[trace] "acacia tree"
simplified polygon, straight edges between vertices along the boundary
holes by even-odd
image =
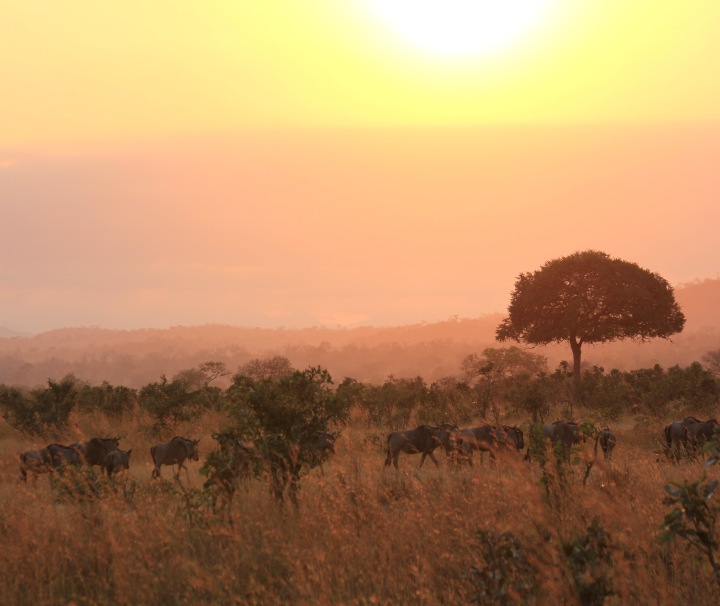
[[[681,331],[685,323],[685,317],[675,299],[673,289],[664,278],[633,263],[611,257],[604,252],[588,250],[547,262],[542,268],[531,273],[523,273],[517,279],[508,310],[509,314],[496,329],[497,341],[513,340],[534,345],[569,342],[573,357],[573,374],[576,399],[578,395],[581,373],[581,354],[583,345],[629,339],[644,341],[657,337],[666,338]]]

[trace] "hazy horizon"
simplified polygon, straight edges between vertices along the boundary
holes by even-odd
[[[720,241],[716,236],[720,207],[720,73],[707,58],[719,54],[720,5],[707,1],[679,9],[639,0],[583,8],[567,0],[537,0],[538,18],[531,24],[505,23],[507,36],[500,47],[456,51],[454,30],[434,31],[432,20],[418,24],[416,11],[387,18],[370,0],[246,3],[205,3],[64,7],[45,0],[32,0],[6,8],[4,91],[0,105],[0,326],[29,334],[74,325],[124,329],[213,324],[266,327],[398,325],[505,312],[517,275],[579,250],[597,249],[658,273],[674,285],[720,275]]]

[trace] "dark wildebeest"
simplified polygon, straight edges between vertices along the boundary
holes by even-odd
[[[567,422],[559,420],[551,424],[543,424],[542,433],[544,439],[549,440],[553,443],[559,442],[568,447],[579,443],[585,439],[580,426],[574,422]]]
[[[688,446],[688,427],[701,422],[700,420],[692,416],[688,416],[682,420],[668,424],[663,431],[668,452],[674,446],[677,455],[681,446],[687,450]]]
[[[95,437],[85,442],[77,443],[71,445],[80,451],[87,464],[92,467],[96,465],[100,466],[101,471],[105,471],[104,464],[105,459],[108,454],[113,451],[119,449],[119,437],[115,438],[99,438]]]
[[[177,476],[183,467],[186,460],[191,459],[195,461],[199,460],[198,444],[199,440],[192,440],[176,436],[169,442],[155,445],[150,450],[154,466],[151,478],[161,477],[160,469],[161,465],[178,465]]]
[[[720,427],[716,419],[711,419],[707,421],[691,423],[686,426],[686,431],[688,446],[694,450],[701,449],[705,443],[712,440],[716,437],[720,436]]]
[[[26,481],[28,472],[32,472],[36,481],[37,474],[53,471],[52,459],[49,451],[46,447],[42,449],[27,451],[20,454],[19,457],[21,462],[20,467],[20,479]]]
[[[462,454],[461,461],[472,465],[472,456],[474,451],[489,452],[492,459],[495,459],[496,454],[499,450],[513,448],[519,450],[524,447],[524,433],[516,426],[511,426],[490,424],[460,430],[461,445],[460,450]]]
[[[565,454],[566,459],[570,457],[570,451],[572,446],[586,440],[581,428],[577,423],[558,420],[551,424],[546,423],[542,425],[541,432],[542,440],[545,442],[549,441],[555,448],[559,443],[561,449]],[[525,457],[526,461],[530,459],[530,449],[529,447]]]
[[[253,441],[244,437],[219,433],[213,435],[220,447],[220,455],[211,462],[208,477],[204,484],[204,488],[210,490],[214,510],[223,509],[227,513],[229,522],[233,523],[230,514],[230,507],[239,484],[248,480],[252,477],[254,471],[258,471],[261,459]]]
[[[294,507],[298,508],[299,504],[297,496],[301,474],[303,466],[315,467],[320,466],[322,472],[322,465],[331,455],[335,454],[335,435],[320,431],[316,436],[308,438],[304,445],[298,444],[287,444],[272,456],[270,462],[270,469],[272,480],[272,492],[278,502],[283,503],[285,490],[288,489],[288,495]]]
[[[49,451],[53,468],[62,471],[67,465],[71,465],[78,468],[82,463],[82,459],[80,451],[75,446],[68,446],[57,444],[51,444],[47,446],[47,450]]]
[[[419,426],[414,429],[389,433],[387,440],[387,456],[385,462],[386,467],[393,463],[396,469],[398,468],[399,453],[414,454],[421,453],[419,467],[423,465],[425,459],[428,455],[438,468],[438,462],[433,453],[436,448],[443,445],[448,455],[454,450],[460,432],[456,425],[444,424],[438,427],[426,425]]]
[[[616,444],[616,438],[614,434],[608,429],[610,428],[606,428],[598,435],[598,440],[601,448],[604,455],[605,460],[609,460],[611,458],[612,452]]]
[[[129,469],[129,462],[132,449],[125,451],[118,449],[116,449],[107,454],[103,463],[103,467],[109,477],[123,470]]]

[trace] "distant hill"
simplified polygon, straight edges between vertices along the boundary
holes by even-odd
[[[462,359],[471,353],[481,353],[484,348],[502,346],[494,341],[495,329],[504,316],[499,313],[475,318],[454,318],[441,322],[389,327],[274,329],[247,328],[218,325],[135,330],[112,330],[97,328],[63,328],[24,338],[13,335],[0,337],[0,383],[34,386],[71,373],[96,385],[105,380],[114,385],[138,387],[210,360],[224,362],[231,372],[253,358],[284,354],[298,369],[318,364],[328,369],[338,384],[345,376],[368,382],[381,382],[389,376],[423,376],[428,382],[458,373]],[[583,359],[587,363],[610,368],[628,369],[650,367],[657,363],[665,367],[679,364],[683,366],[700,359],[708,351],[720,348],[720,278],[693,282],[676,288],[676,297],[687,318],[686,330],[671,340],[656,340],[642,345],[628,341],[584,348]],[[552,369],[562,360],[571,360],[568,346],[537,347],[532,351],[546,356]]]
[[[31,333],[26,333],[17,331],[4,327],[0,327],[0,338],[26,337],[32,336]]]

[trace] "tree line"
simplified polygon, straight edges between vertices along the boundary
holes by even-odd
[[[598,419],[613,420],[625,413],[641,413],[659,417],[681,410],[690,410],[699,414],[712,412],[720,399],[720,388],[716,375],[720,350],[708,352],[701,362],[663,368],[659,365],[630,371],[610,370],[591,365],[584,365],[578,388],[571,365],[564,361],[551,371],[544,356],[513,346],[501,348],[487,348],[480,354],[471,354],[464,359],[458,373],[428,383],[423,377],[389,377],[380,384],[367,383],[346,377],[336,387],[327,370],[321,370],[334,406],[348,414],[353,409],[367,426],[382,429],[401,429],[412,423],[466,423],[478,418],[498,420],[508,414],[545,421],[553,410],[573,417],[573,406],[580,405]],[[289,379],[299,372],[283,355],[249,361],[231,375],[223,363],[210,361],[180,372],[169,379],[165,376],[138,389],[107,383],[92,385],[70,374],[58,380],[48,379],[46,387],[28,388],[0,384],[0,413],[9,424],[25,433],[38,435],[67,427],[73,413],[99,412],[110,417],[118,417],[138,411],[146,413],[153,421],[153,429],[158,433],[177,422],[187,422],[198,418],[206,411],[235,414],[252,402],[258,412],[278,395],[269,388]],[[230,386],[223,389],[212,384],[220,377],[231,377]],[[262,406],[255,401],[259,384],[266,390]]]

